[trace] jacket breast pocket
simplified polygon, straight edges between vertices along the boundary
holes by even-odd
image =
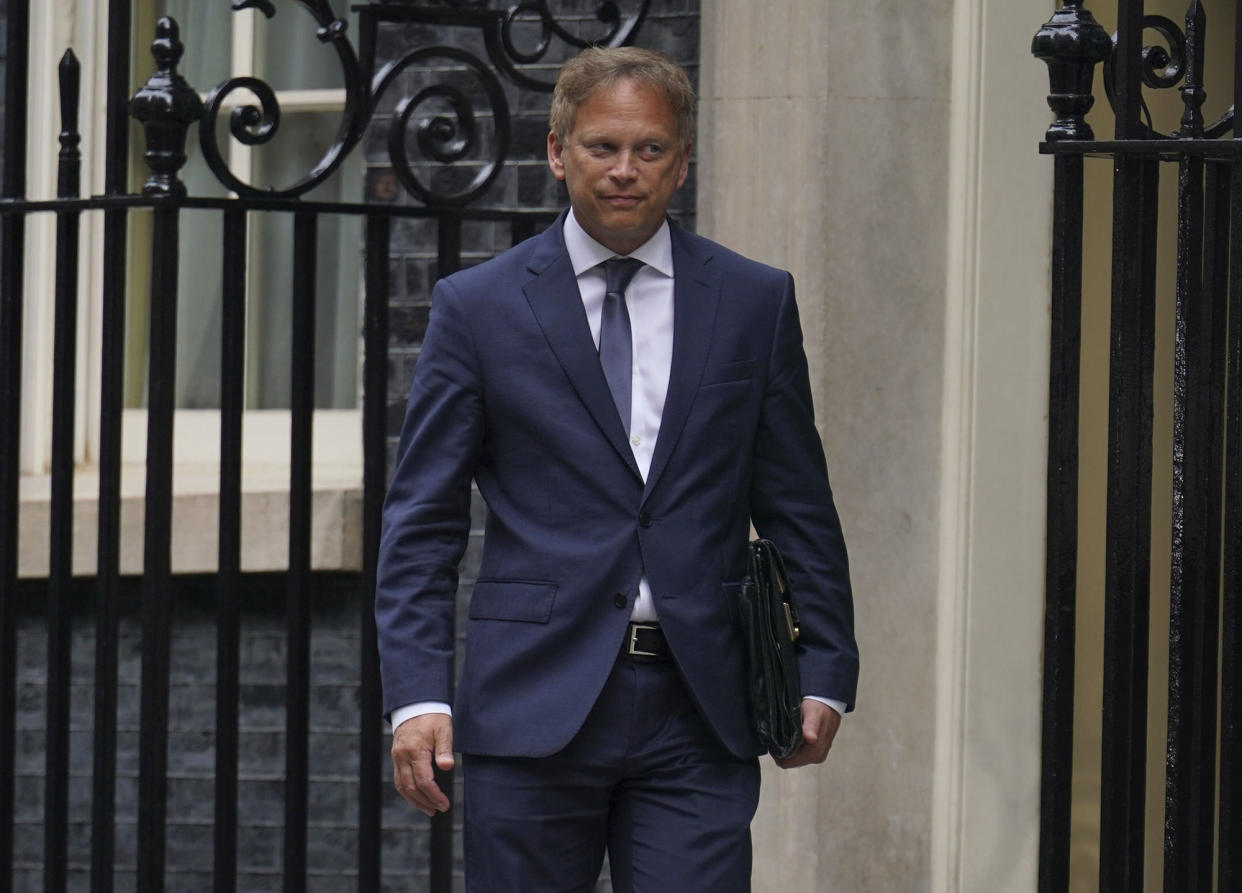
[[[474,586],[469,608],[470,619],[503,620],[545,624],[549,621],[558,585],[550,582],[484,579],[479,579]]]
[[[737,382],[749,381],[753,372],[754,360],[745,360],[708,367],[705,371],[700,387],[706,387]]]

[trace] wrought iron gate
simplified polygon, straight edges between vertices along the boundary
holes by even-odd
[[[282,863],[271,872],[291,891],[308,886],[308,802],[312,603],[355,598],[361,632],[357,694],[356,864],[345,871],[361,890],[380,890],[385,764],[372,599],[380,510],[387,474],[392,396],[407,386],[389,373],[391,247],[395,229],[416,220],[434,235],[434,269],[441,276],[463,266],[463,229],[485,223],[503,231],[498,249],[532,235],[555,216],[550,209],[520,210],[511,198],[486,208],[480,200],[499,177],[513,141],[510,107],[514,89],[550,92],[549,68],[582,45],[631,43],[648,17],[651,2],[582,4],[572,28],[542,0],[495,11],[482,2],[418,3],[376,0],[358,7],[357,46],[328,0],[287,0],[315,18],[319,40],[334,50],[343,72],[345,104],[337,137],[316,168],[293,186],[274,190],[253,186],[231,170],[219,147],[226,138],[262,145],[279,129],[280,109],[271,86],[255,78],[233,78],[201,98],[177,72],[183,51],[176,22],[162,18],[152,48],[156,70],[135,95],[129,81],[131,0],[109,0],[105,193],[82,198],[78,124],[80,67],[70,51],[60,65],[62,128],[58,196],[48,200],[28,200],[25,149],[31,0],[8,0],[0,231],[0,888],[15,882],[15,761],[18,755],[18,656],[21,618],[46,611],[46,712],[41,871],[44,890],[67,889],[70,841],[71,693],[73,624],[93,624],[90,829],[90,888],[109,892],[118,871],[134,872],[137,890],[163,890],[168,868],[170,689],[173,620],[184,601],[207,606],[215,628],[215,713],[210,871],[216,891],[234,890],[238,883],[240,628],[243,611],[264,599],[284,614],[285,642]],[[362,397],[362,573],[327,573],[311,568],[312,423],[315,409],[316,232],[320,221],[335,214],[362,218],[365,233]],[[256,213],[293,218],[288,570],[268,575],[243,571],[241,556],[243,386],[246,348],[247,231]],[[189,210],[214,212],[222,219],[218,572],[195,576],[174,574],[171,556],[179,226]],[[40,213],[56,216],[55,336],[49,574],[46,579],[18,578],[19,456],[16,426],[22,409],[24,251],[27,219]],[[77,293],[80,227],[87,214],[103,216],[103,293],[97,568],[93,578],[72,576]],[[127,255],[149,252],[151,267],[143,568],[137,577],[121,573],[121,460]],[[393,103],[385,145],[392,174],[416,201],[322,202],[305,197],[361,144],[378,109],[402,89],[402,74],[435,64],[449,72],[444,81]],[[121,864],[117,851],[118,629],[129,615],[140,615],[141,665],[136,851],[133,864]],[[393,24],[451,26],[471,33],[485,53],[429,42],[382,59],[382,27]],[[180,179],[188,135],[196,122],[201,153],[235,198],[189,196]],[[429,888],[451,890],[454,864],[451,818],[431,821]],[[147,178],[140,195],[127,192],[128,116],[144,124]],[[155,218],[150,246],[128,239],[129,216],[144,208]],[[471,78],[489,106],[478,112],[455,78]],[[271,0],[234,0],[233,9],[278,13]],[[451,168],[468,174],[447,180],[433,174]],[[226,114],[228,134],[216,133]]]
[[[1040,890],[1061,891],[1068,888],[1078,552],[1080,334],[1083,269],[1083,213],[1084,157],[1103,157],[1113,164],[1113,206],[1104,625],[1104,686],[1099,829],[1099,890],[1133,892],[1143,888],[1147,748],[1165,748],[1164,891],[1213,890],[1242,890],[1242,704],[1239,612],[1242,607],[1242,205],[1242,135],[1232,106],[1213,122],[1203,115],[1208,2],[1190,1],[1183,27],[1163,16],[1145,15],[1143,0],[1118,0],[1116,35],[1109,36],[1080,0],[1066,0],[1033,41],[1033,53],[1049,65],[1052,107],[1057,117],[1040,148],[1055,163],[1051,385]],[[1167,742],[1149,742],[1147,722],[1148,680],[1151,557],[1167,543],[1151,534],[1153,471],[1153,357],[1156,338],[1157,189],[1164,165],[1177,165],[1177,245],[1172,404],[1172,521]],[[1097,139],[1083,118],[1091,107],[1093,75],[1099,63],[1116,121],[1112,138]],[[1180,90],[1181,123],[1169,133],[1156,129],[1142,87]],[[1242,35],[1235,33],[1233,96],[1242,98]],[[1242,4],[1221,4],[1214,11],[1242,28]]]

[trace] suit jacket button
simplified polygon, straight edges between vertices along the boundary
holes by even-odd
[[[640,511],[638,518],[640,526],[647,528],[651,527],[653,522],[652,516],[646,511]]]
[[[619,609],[624,609],[627,605],[628,601],[626,596],[620,593],[614,594],[614,605]]]

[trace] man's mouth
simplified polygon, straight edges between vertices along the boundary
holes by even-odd
[[[628,208],[637,204],[640,200],[640,196],[628,195],[610,195],[602,197],[605,203],[615,207]]]

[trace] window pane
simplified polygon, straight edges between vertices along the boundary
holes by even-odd
[[[358,404],[359,266],[362,239],[360,219],[356,216],[326,215],[319,217],[316,290],[316,405],[321,408],[354,408]],[[291,387],[289,378],[293,241],[292,216],[287,214],[252,215],[251,280],[248,391],[248,404],[255,409],[288,408]],[[283,115],[278,142],[255,152],[255,183],[289,186],[315,166],[334,138],[340,113],[309,112]],[[358,201],[360,194],[360,175],[354,162],[349,161],[309,197],[325,201]]]
[[[334,89],[345,86],[343,70],[336,50],[317,38],[318,25],[308,11],[291,3],[278,7],[278,14],[270,20],[257,16],[254,71],[276,90]],[[358,38],[357,13],[351,11],[342,15],[348,23],[347,37],[356,47]],[[350,3],[332,4],[339,15]]]

